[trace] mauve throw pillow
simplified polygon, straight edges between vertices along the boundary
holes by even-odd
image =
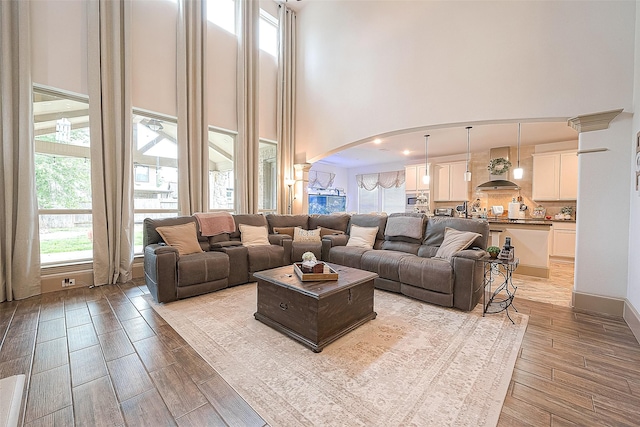
[[[435,254],[434,258],[440,258],[448,260],[456,253],[469,247],[477,237],[482,236],[478,233],[461,231],[448,227],[445,228],[445,233],[443,242]]]

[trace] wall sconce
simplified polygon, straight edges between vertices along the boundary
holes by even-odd
[[[285,179],[284,183],[288,186],[288,206],[287,213],[290,214],[292,213],[293,195],[293,185],[295,185],[296,180],[292,179]]]

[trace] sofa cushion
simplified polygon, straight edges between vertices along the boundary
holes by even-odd
[[[378,231],[378,227],[360,227],[356,225],[352,225],[350,231],[350,236],[348,241],[346,245],[348,247],[355,247],[367,249],[372,249],[375,242]]]
[[[202,252],[187,255],[180,258],[178,262],[178,281],[177,286],[181,287],[204,283],[222,279],[226,279],[229,275],[229,258],[225,253],[219,252]]]
[[[404,252],[400,252],[384,250],[371,250],[364,253],[361,258],[361,269],[368,271],[377,273],[382,278],[399,282],[399,264],[401,259],[410,256],[416,256]]]
[[[453,255],[458,252],[469,247],[476,239],[482,236],[478,233],[462,231],[447,227],[445,229],[445,234],[443,242],[434,256],[436,258],[441,258],[449,261]]]
[[[386,240],[397,241],[404,241],[412,243],[419,243],[422,241],[424,232],[424,218],[420,216],[413,216],[392,214],[387,220],[384,234]]]
[[[160,235],[166,244],[176,248],[181,256],[190,254],[203,252],[197,237],[197,230],[195,222],[190,222],[185,224],[157,227],[156,230]]]
[[[145,218],[143,222],[143,248],[150,244],[159,243],[163,241],[156,229],[157,227],[178,225],[197,222],[195,218],[191,216],[179,216],[181,217],[159,218]],[[198,231],[198,238],[200,241],[200,235]],[[207,240],[205,237],[201,240]]]
[[[388,217],[386,215],[368,214],[353,214],[351,218],[349,225],[349,229],[347,230],[347,234],[351,234],[350,228],[353,224],[362,227],[378,227],[378,232],[376,236],[376,240],[384,241],[384,231],[386,227],[386,222]]]
[[[400,259],[399,264],[399,279],[401,283],[408,284],[416,287],[447,294],[453,293],[454,272],[450,262],[437,258],[425,258],[409,256]]]
[[[317,227],[308,227],[308,215],[291,215],[271,214],[267,214],[266,219],[268,223],[270,233],[274,232],[276,227],[280,228],[283,227],[293,227],[291,228],[300,227],[304,229],[315,228]]]
[[[480,237],[476,238],[469,247],[478,247],[482,249],[486,249],[489,232],[489,223],[484,220],[444,217],[430,217],[428,220],[423,244],[430,246],[440,247],[444,239],[445,229],[447,227],[462,231],[469,231],[479,233]]]
[[[261,214],[234,214],[234,220],[236,224],[236,231],[228,235],[232,239],[240,239],[240,232],[239,225],[244,224],[254,226],[260,226],[269,227],[265,216]]]
[[[284,265],[284,246],[270,245],[268,246],[254,246],[248,247],[249,271],[250,273],[278,267]]]
[[[335,246],[330,249],[329,254],[329,262],[334,263],[345,266],[360,269],[361,267],[361,260],[362,256],[365,252],[369,251],[369,249],[353,247],[339,246]]]
[[[322,259],[322,246],[321,242],[297,242],[292,245],[291,258],[291,262],[297,262],[302,261],[302,255],[306,252],[311,252],[315,255],[318,260]]]
[[[395,251],[417,255],[419,250],[421,246],[417,243],[412,243],[401,241],[391,241],[385,240],[382,244],[380,248],[387,251]]]
[[[308,225],[308,229],[315,229],[319,227],[327,228],[341,231],[346,233],[348,228],[349,222],[351,215],[344,213],[336,213],[328,215],[313,214],[309,216]]]
[[[252,226],[244,224],[240,224],[239,227],[241,234],[241,241],[243,245],[248,247],[255,246],[259,246],[270,245],[268,238],[267,228],[264,226]]]
[[[320,229],[310,230],[305,230],[300,227],[295,227],[294,232],[293,241],[294,243],[301,242],[314,242],[321,243]]]
[[[290,236],[292,239],[294,236],[294,231],[295,227],[273,227],[273,232],[276,234],[284,234]]]

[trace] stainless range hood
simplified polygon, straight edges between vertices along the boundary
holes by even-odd
[[[490,180],[477,186],[475,190],[480,191],[517,190],[521,188],[513,182],[507,180],[504,178],[508,177],[509,172],[506,173],[501,175],[490,175]],[[490,150],[490,159],[504,158],[509,160],[509,147],[500,147],[498,148],[494,148]]]

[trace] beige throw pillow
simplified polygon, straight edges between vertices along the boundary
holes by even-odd
[[[456,253],[469,247],[477,237],[482,237],[479,233],[460,231],[446,226],[445,230],[445,234],[443,242],[435,254],[434,258],[440,258],[448,260]]]
[[[284,234],[289,235],[292,239],[294,236],[294,227],[274,227],[273,229],[275,233],[280,234]]]
[[[239,224],[239,228],[241,235],[241,241],[243,245],[248,247],[253,246],[270,245],[268,238],[268,234],[266,226],[252,226],[243,224]]]
[[[356,225],[351,225],[350,236],[346,246],[354,247],[358,247],[368,249],[372,249],[375,242],[376,237],[379,227],[360,227]]]
[[[156,230],[160,235],[166,244],[176,248],[180,255],[185,255],[203,252],[202,248],[198,242],[197,235],[196,225],[193,221],[188,223],[179,225],[157,227]]]
[[[296,227],[294,230],[293,242],[321,242],[320,229],[310,230],[305,230],[300,227]]]

